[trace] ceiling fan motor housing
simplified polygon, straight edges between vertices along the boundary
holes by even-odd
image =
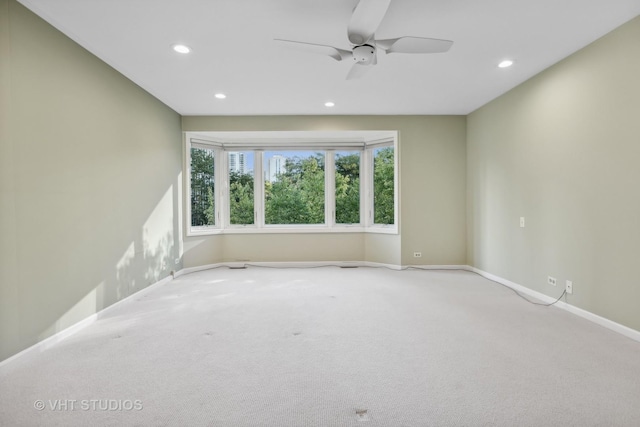
[[[392,0],[357,0],[357,4],[353,12],[347,28],[347,37],[351,46],[351,50],[341,49],[334,46],[280,39],[276,40],[290,47],[328,56],[337,61],[352,59],[353,63],[347,76],[347,80],[360,78],[378,62],[377,51],[378,46],[383,53],[405,53],[416,54],[439,53],[448,51],[453,43],[449,40],[432,39],[423,37],[406,36],[390,39],[376,39],[375,34],[386,14]]]
[[[368,64],[372,62],[375,56],[375,47],[370,45],[365,44],[365,45],[356,46],[352,51],[354,61],[359,62],[364,64]]]

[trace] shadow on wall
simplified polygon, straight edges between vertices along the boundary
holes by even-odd
[[[37,341],[41,341],[72,326],[77,323],[92,316],[101,310],[133,294],[170,275],[172,270],[179,268],[175,261],[180,259],[176,239],[179,234],[177,218],[179,202],[179,193],[176,188],[180,185],[181,175],[177,179],[161,197],[153,210],[135,232],[132,240],[121,250],[119,258],[115,255],[109,263],[93,259],[99,255],[87,247],[87,262],[107,267],[101,280],[88,291],[79,284],[83,296],[76,297],[70,308],[67,303],[64,312],[38,334]]]

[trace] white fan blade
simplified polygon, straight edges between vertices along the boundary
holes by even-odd
[[[348,37],[350,42],[356,45],[361,45],[366,43],[371,39],[378,28],[388,9],[391,0],[360,0],[353,13],[348,26]]]
[[[384,50],[388,53],[440,53],[448,51],[453,44],[453,41],[418,37],[400,37],[400,38],[380,40],[376,40],[376,46]]]
[[[352,57],[352,53],[349,51],[337,48],[331,46],[302,42],[280,39],[275,39],[273,40],[286,47],[294,49],[302,52],[318,54],[329,56],[338,61]]]
[[[372,69],[372,65],[366,65],[362,63],[358,62],[356,62],[352,67],[349,72],[346,78],[348,80],[357,79],[362,77],[368,72],[371,67]]]

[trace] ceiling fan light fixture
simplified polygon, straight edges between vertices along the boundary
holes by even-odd
[[[375,56],[375,47],[368,45],[363,45],[357,46],[353,49],[353,57],[354,61],[366,64],[372,63]]]
[[[504,60],[498,64],[498,67],[501,68],[507,68],[514,64],[512,60]]]
[[[191,52],[191,50],[188,46],[181,44],[174,44],[172,47],[174,51],[182,54],[186,54]]]

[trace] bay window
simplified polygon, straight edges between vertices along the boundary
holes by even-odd
[[[397,233],[397,185],[396,132],[358,132],[352,131],[317,138],[318,133],[291,136],[266,132],[252,133],[250,138],[244,133],[238,137],[233,132],[186,134],[187,153],[185,166],[190,178],[187,188],[187,201],[188,235],[220,233],[309,232],[372,232]]]

